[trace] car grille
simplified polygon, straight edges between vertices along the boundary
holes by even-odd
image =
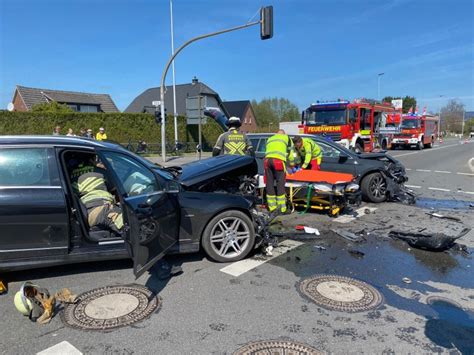
[[[342,137],[342,135],[341,133],[329,132],[325,132],[325,136],[328,137],[329,137],[334,141],[340,141]],[[323,136],[323,133],[318,133],[319,136]]]

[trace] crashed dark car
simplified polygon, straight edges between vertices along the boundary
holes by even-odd
[[[370,202],[379,203],[391,199],[395,199],[399,196],[405,196],[403,184],[408,180],[404,166],[398,161],[389,155],[384,153],[356,153],[343,147],[336,143],[327,140],[319,136],[303,134],[302,137],[311,138],[319,145],[322,151],[323,155],[321,166],[321,170],[335,172],[350,173],[356,177],[356,182],[360,185],[363,199]],[[248,134],[257,158],[259,174],[263,174],[263,162],[267,139],[273,134],[267,133],[260,134]]]
[[[125,258],[132,256],[134,263],[134,272],[137,278],[167,253],[191,253],[203,249],[209,257],[219,262],[235,261],[244,258],[256,245],[255,227],[252,214],[253,198],[245,194],[247,188],[246,179],[257,174],[257,163],[250,157],[222,156],[192,163],[180,168],[165,168],[159,167],[115,144],[73,137],[33,136],[0,136],[0,272],[81,262]],[[124,226],[119,235],[108,230],[89,226],[86,212],[79,197],[72,187],[70,167],[83,159],[102,163],[108,191],[113,195],[123,214]]]

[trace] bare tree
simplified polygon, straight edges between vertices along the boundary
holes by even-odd
[[[448,132],[461,133],[462,127],[463,114],[465,107],[463,103],[456,99],[452,99],[447,103],[448,104],[441,109],[441,130]]]

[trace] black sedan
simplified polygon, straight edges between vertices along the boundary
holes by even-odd
[[[379,203],[384,201],[389,198],[397,184],[407,181],[405,169],[402,164],[392,157],[384,153],[365,153],[359,154],[347,149],[336,143],[327,140],[321,137],[313,135],[302,135],[300,136],[312,139],[321,147],[323,155],[321,166],[321,170],[327,171],[349,173],[355,176],[357,183],[361,186],[362,196],[367,201]],[[258,164],[258,168],[259,174],[263,174],[263,160],[265,153],[266,141],[273,134],[267,133],[260,134],[247,134],[254,148]]]
[[[235,261],[244,258],[256,244],[256,240],[252,211],[253,201],[241,192],[244,180],[257,173],[257,166],[254,159],[249,157],[223,156],[189,164],[182,168],[161,168],[115,144],[73,137],[31,136],[3,136],[0,141],[0,272],[80,262],[132,257],[134,262],[134,273],[138,278],[166,253],[176,252],[183,253],[196,252],[202,248],[212,259],[221,262]],[[100,164],[104,172],[108,190],[114,197],[123,214],[124,226],[120,235],[88,225],[87,213],[72,185],[71,169],[86,161]]]

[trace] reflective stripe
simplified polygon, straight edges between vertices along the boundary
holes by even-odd
[[[278,155],[282,157],[284,159],[282,159],[283,161],[286,157],[286,154],[282,153],[278,151],[270,151],[272,152],[267,152],[265,156],[266,157],[270,155]]]
[[[86,194],[85,196],[81,197],[81,199],[82,203],[86,204],[92,201],[97,200],[104,200],[109,202],[113,202],[113,197],[109,192],[101,190],[95,190]]]

